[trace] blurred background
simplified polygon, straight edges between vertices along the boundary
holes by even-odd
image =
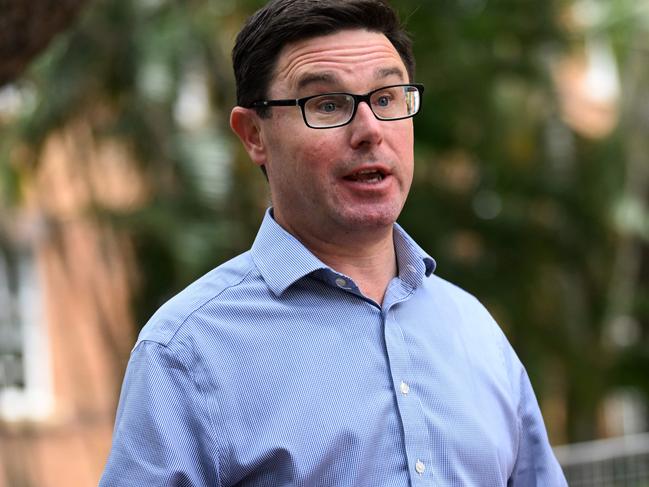
[[[248,159],[227,125],[235,91],[229,56],[234,38],[244,19],[264,2],[260,0],[5,0],[0,3],[0,487],[96,486],[109,448],[116,405],[124,369],[138,331],[158,306],[200,275],[250,246],[269,200],[263,175]],[[572,486],[649,486],[649,230],[649,0],[393,0],[415,41],[418,80],[426,85],[423,109],[416,119],[416,180],[400,222],[437,260],[437,273],[476,294],[496,317],[529,371],[552,441]]]

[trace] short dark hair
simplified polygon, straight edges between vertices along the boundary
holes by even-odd
[[[341,30],[358,28],[384,34],[396,49],[406,67],[410,81],[414,79],[415,64],[411,39],[403,28],[395,11],[385,0],[272,0],[249,18],[238,35],[232,53],[232,58],[236,82],[237,105],[248,107],[255,101],[265,99],[278,57],[284,46],[291,43],[323,35],[332,34]],[[265,109],[258,109],[259,115],[264,115]]]

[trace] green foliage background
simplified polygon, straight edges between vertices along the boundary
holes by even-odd
[[[629,386],[649,399],[649,238],[647,148],[647,103],[649,91],[647,36],[649,14],[632,0],[590,1],[605,14],[590,27],[568,28],[562,20],[573,0],[437,0],[394,0],[415,41],[417,80],[425,84],[424,106],[416,121],[416,180],[400,223],[438,260],[437,273],[476,294],[495,315],[527,367],[542,403],[559,398],[568,410],[562,441],[596,438],[598,408],[608,393]],[[24,166],[37,165],[40,148],[47,136],[73,119],[84,118],[97,138],[118,138],[128,146],[153,191],[146,206],[118,213],[99,207],[92,208],[97,217],[124,229],[136,244],[141,285],[133,305],[140,325],[166,299],[206,271],[249,247],[268,201],[265,182],[228,130],[228,114],[234,103],[234,88],[228,53],[243,19],[263,3],[257,0],[236,1],[97,0],[90,4],[74,28],[63,34],[16,85],[27,100],[18,116],[3,124],[0,139],[0,178],[4,206],[20,205]],[[551,68],[566,52],[580,49],[586,36],[603,34],[612,44],[623,83],[621,123],[611,136],[594,140],[583,138],[562,121],[558,95]],[[208,120],[191,127],[177,116],[183,89],[196,78],[207,88]],[[621,317],[632,321],[636,334],[632,343],[617,345],[609,338],[611,326]],[[99,120],[91,115],[96,106],[109,106],[115,117]],[[11,149],[26,146],[28,156],[18,165],[10,160]],[[632,269],[622,264],[634,256]]]

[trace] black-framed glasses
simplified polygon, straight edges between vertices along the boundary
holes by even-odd
[[[363,95],[340,92],[320,94],[296,99],[281,99],[256,101],[251,104],[249,108],[259,108],[275,106],[299,106],[301,110],[305,124],[313,129],[321,129],[339,127],[350,123],[353,119],[361,102],[366,102],[377,119],[387,121],[399,120],[412,117],[419,111],[424,85],[416,83],[417,84],[399,84],[382,87]]]

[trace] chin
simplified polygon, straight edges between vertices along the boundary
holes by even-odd
[[[390,208],[389,212],[385,210],[381,211],[365,211],[351,212],[341,215],[341,219],[344,220],[347,225],[352,231],[362,229],[368,230],[371,229],[381,229],[387,227],[391,227],[396,221],[400,212]]]

